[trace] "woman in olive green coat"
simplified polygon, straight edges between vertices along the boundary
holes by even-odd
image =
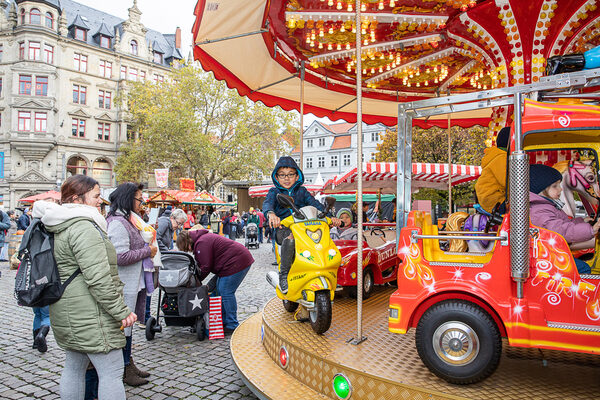
[[[54,234],[54,252],[62,282],[78,269],[82,272],[69,284],[60,300],[50,306],[50,317],[52,329],[58,345],[66,351],[65,367],[61,376],[60,391],[62,400],[83,399],[85,391],[85,372],[90,361],[98,372],[99,380],[98,396],[100,400],[106,399],[115,400],[125,399],[125,392],[122,380],[123,370],[122,349],[126,342],[121,326],[130,327],[137,318],[124,304],[122,294],[122,284],[118,278],[116,252],[106,233],[106,222],[99,212],[100,192],[98,183],[92,178],[82,175],[74,175],[66,180],[61,188],[62,205],[40,201],[34,204],[33,217],[41,219],[48,231]]]

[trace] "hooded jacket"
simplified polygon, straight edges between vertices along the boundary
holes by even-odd
[[[547,199],[530,191],[529,195],[530,201],[530,219],[532,224],[555,232],[564,237],[568,244],[586,241],[594,237],[592,226],[581,218],[569,219],[566,213],[559,209]]]
[[[253,264],[254,260],[249,250],[242,244],[204,229],[189,232],[191,238],[194,243],[193,248],[193,254],[201,271],[200,280],[202,280],[211,272],[220,277],[230,276],[245,269]]]
[[[505,187],[506,183],[506,170],[507,152],[496,147],[492,147],[484,150],[484,156],[481,162],[482,172],[475,185],[475,189],[477,197],[479,203],[487,212],[491,212],[493,208],[498,202],[502,203],[505,201],[506,193]]]
[[[121,323],[131,312],[123,302],[122,291],[123,285],[119,279],[117,268],[117,257],[115,249],[108,238],[105,221],[96,208],[84,205],[69,204],[61,205],[44,201],[36,201],[33,208],[33,218],[40,218],[48,231],[54,234],[54,253],[62,283],[79,268],[81,272],[66,288],[61,298],[49,307],[51,324],[55,339],[62,349],[86,353],[107,353],[115,349],[123,348],[125,344],[125,336],[120,329]]]
[[[296,206],[299,208],[309,205],[315,207],[321,211],[324,211],[325,207],[314,198],[303,185],[304,181],[304,175],[292,157],[286,156],[279,159],[271,175],[274,187],[270,189],[263,204],[263,211],[266,218],[268,218],[270,212],[273,212],[281,219],[285,218],[292,214],[292,210],[284,207],[279,204],[276,197],[278,193],[286,194],[292,197]],[[277,179],[276,175],[278,170],[283,167],[294,168],[297,172],[298,178],[294,185],[289,189],[283,188]]]

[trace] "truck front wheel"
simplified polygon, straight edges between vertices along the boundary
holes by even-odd
[[[498,328],[490,315],[475,304],[466,301],[454,300],[448,300],[434,305],[425,312],[419,321],[416,332],[416,347],[420,357],[429,370],[439,377],[453,384],[472,384],[483,380],[492,374],[498,366],[502,349],[501,337]]]

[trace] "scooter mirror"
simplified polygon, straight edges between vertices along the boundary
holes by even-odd
[[[291,196],[280,193],[278,193],[276,197],[279,204],[283,206],[283,207],[290,208],[294,211],[294,215],[295,217],[300,219],[304,219],[305,217],[296,206]]]

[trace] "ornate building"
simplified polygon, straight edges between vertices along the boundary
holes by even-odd
[[[14,208],[22,197],[56,188],[71,174],[84,173],[96,178],[103,187],[114,186],[115,180],[113,171],[120,144],[128,138],[127,125],[123,110],[115,100],[127,86],[127,81],[163,81],[173,61],[181,59],[181,30],[177,28],[175,34],[167,35],[145,28],[140,19],[142,13],[134,0],[126,21],[70,0],[0,0],[0,197],[5,208]]]

